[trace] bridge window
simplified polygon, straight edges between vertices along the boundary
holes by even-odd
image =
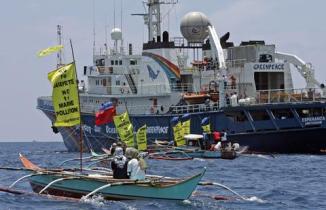
[[[99,59],[95,61],[97,67],[98,66],[104,66],[105,64],[105,60],[103,59]]]
[[[111,66],[115,65],[114,64],[114,60],[111,60]]]
[[[265,111],[267,110],[253,110],[255,111],[251,111],[249,112],[255,122],[256,121],[270,120],[270,118],[267,112]]]
[[[119,60],[119,65],[122,65],[122,60]]]
[[[294,116],[291,110],[289,109],[273,109],[271,110],[275,118],[279,120],[281,119],[281,120],[283,119],[294,118]]]
[[[130,65],[137,65],[137,60],[133,59],[130,59]]]

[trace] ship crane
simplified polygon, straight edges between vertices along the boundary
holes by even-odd
[[[315,77],[315,73],[311,63],[307,63],[295,55],[286,53],[276,52],[275,54],[275,58],[279,59],[294,65],[295,67],[303,78],[305,79],[306,83],[306,88],[309,89],[314,89],[316,85],[317,86],[322,89],[323,96],[326,96],[326,89],[324,84],[319,82]]]

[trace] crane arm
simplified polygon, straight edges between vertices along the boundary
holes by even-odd
[[[275,58],[282,60],[289,63],[293,64],[300,74],[305,80],[306,82],[307,88],[315,88],[315,86],[319,86],[318,87],[323,89],[323,92],[326,92],[325,88],[323,88],[324,85],[319,82],[315,77],[314,70],[311,64],[312,63],[307,63],[305,62],[297,56],[292,54],[277,52],[275,54]]]

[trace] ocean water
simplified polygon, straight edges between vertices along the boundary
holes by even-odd
[[[55,200],[49,197],[33,194],[27,181],[20,182],[13,188],[30,192],[30,194],[16,195],[0,192],[0,209],[112,209],[141,210],[152,209],[246,209],[326,209],[326,171],[325,166],[326,156],[304,155],[244,155],[234,160],[206,160],[200,159],[181,161],[148,160],[149,168],[148,173],[169,176],[187,176],[200,171],[203,167],[207,167],[207,171],[202,181],[212,181],[225,185],[241,195],[245,200],[240,199],[229,191],[217,186],[198,186],[193,196],[187,201],[144,200],[124,201],[106,201],[99,197],[83,201],[77,201]],[[42,166],[51,167],[58,166],[62,161],[72,158],[79,157],[79,153],[66,153],[63,143],[50,143],[33,142],[29,143],[0,143],[0,167],[22,167],[17,154],[22,153],[34,162]],[[19,178],[28,173],[23,171],[16,171],[0,170],[0,187],[6,187]],[[222,195],[232,199],[224,201],[213,199],[218,195]]]

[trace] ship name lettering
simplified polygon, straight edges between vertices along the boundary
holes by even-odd
[[[147,127],[147,133],[154,134],[167,134],[168,132],[168,127],[166,126],[167,127],[155,126],[151,126]]]
[[[116,134],[116,128],[111,128],[113,127],[106,126],[106,133],[115,134]]]
[[[254,64],[253,68],[255,69],[253,70],[284,70],[284,64],[282,63],[277,64],[273,63],[275,64]]]
[[[317,117],[312,117],[302,118],[302,122],[304,123],[316,121],[325,121],[325,117],[323,116],[315,116]]]
[[[82,126],[84,131],[90,133],[91,135],[92,131],[91,133],[92,128],[91,127],[87,125],[84,125]]]

